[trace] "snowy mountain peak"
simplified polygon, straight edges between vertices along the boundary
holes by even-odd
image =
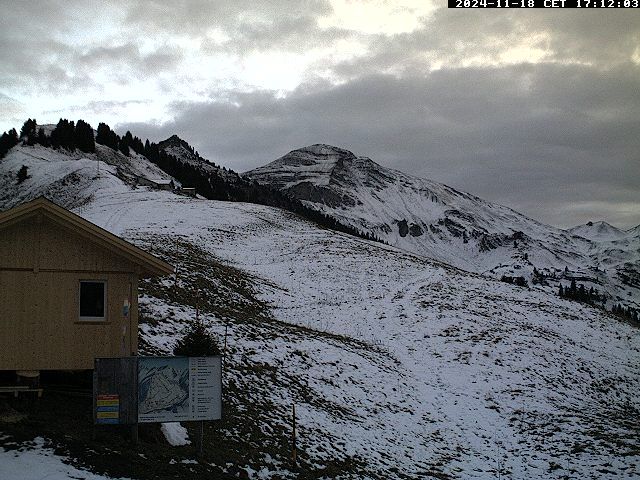
[[[188,151],[193,153],[194,149],[184,140],[174,134],[170,137],[165,140],[159,142],[159,147],[164,150],[171,149],[175,149]]]
[[[351,162],[357,158],[353,153],[347,150],[325,144],[316,144],[294,150],[265,166],[252,171],[252,176],[264,174],[270,177],[279,177],[279,187],[287,188],[303,182],[309,182],[315,185],[328,185],[335,170],[344,167],[345,163]],[[281,176],[277,172],[287,173]],[[288,174],[292,172],[295,178]]]
[[[336,156],[343,160],[354,159],[356,158],[356,155],[351,152],[351,151],[330,145],[326,144],[314,144],[300,149],[294,150],[287,155],[295,154],[295,152],[307,152],[313,155],[320,156],[329,156],[334,157]]]
[[[170,137],[158,143],[159,150],[174,157],[185,164],[190,164],[194,167],[206,169],[208,172],[226,176],[226,172],[222,173],[222,167],[207,159],[201,157],[198,151],[186,141],[174,134]]]
[[[357,196],[358,185],[362,184],[377,191],[385,184],[396,180],[383,173],[381,167],[366,157],[360,157],[348,150],[325,144],[315,144],[294,150],[266,165],[250,171],[246,175],[251,178],[274,188],[287,191],[301,200],[333,207],[361,205],[362,201]]]
[[[611,241],[621,239],[629,234],[617,228],[604,221],[599,221],[597,222],[591,222],[568,229],[568,231],[573,235],[581,236],[581,237],[596,241]]]

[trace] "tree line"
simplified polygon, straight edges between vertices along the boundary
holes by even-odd
[[[635,323],[640,323],[640,315],[637,309],[630,307],[625,307],[620,304],[615,304],[612,308],[612,313],[613,313],[621,317],[631,321]]]
[[[573,278],[569,286],[564,286],[560,283],[558,291],[558,295],[563,298],[566,298],[600,307],[606,310],[606,304],[607,298],[605,294],[600,294],[597,288],[592,287],[588,289],[582,284],[577,284]],[[619,303],[612,306],[611,313],[637,323],[640,321],[638,310],[632,307],[625,307]]]
[[[81,119],[76,122],[61,118],[49,136],[42,127],[38,128],[37,120],[29,118],[22,126],[19,137],[23,142],[23,144],[31,146],[38,144],[56,149],[62,148],[69,151],[79,150],[86,153],[91,153],[95,152],[95,146],[94,133],[91,125]]]
[[[574,300],[593,305],[599,304],[606,305],[606,295],[600,294],[598,290],[593,287],[587,290],[583,284],[577,285],[575,279],[572,279],[569,286],[563,287],[562,283],[559,284],[558,295],[563,298],[573,299]]]

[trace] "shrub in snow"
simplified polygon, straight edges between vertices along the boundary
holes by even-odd
[[[218,345],[217,338],[207,330],[204,324],[200,321],[194,321],[188,328],[185,335],[177,343],[173,351],[174,355],[179,356],[203,356],[218,355],[221,353]]]
[[[23,182],[28,178],[29,178],[28,171],[28,167],[24,165],[20,168],[20,169],[17,174],[17,183],[19,184]]]

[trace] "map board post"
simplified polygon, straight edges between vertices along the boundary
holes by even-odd
[[[137,357],[123,357],[121,358],[96,358],[94,362],[93,383],[94,411],[94,424],[102,424],[136,425],[138,416],[136,395],[138,381],[137,376]]]

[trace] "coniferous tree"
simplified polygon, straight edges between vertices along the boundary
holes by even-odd
[[[52,132],[51,137],[51,146],[54,148],[63,148],[69,151],[74,151],[76,147],[75,140],[75,126],[73,121],[69,121],[66,119],[60,119],[56,127]]]
[[[136,136],[134,136],[131,141],[130,148],[135,152],[142,155],[144,154],[144,145],[141,140],[141,139]]]
[[[577,296],[578,300],[583,301],[587,301],[586,291],[583,284],[580,284],[580,285],[577,292]]]
[[[34,145],[36,141],[36,132],[37,124],[35,119],[29,118],[23,125],[20,132],[20,138],[24,139],[25,143],[28,145]]]
[[[174,355],[179,356],[205,356],[220,355],[220,351],[217,340],[206,328],[203,322],[197,320],[190,324],[184,336],[177,343],[173,351]]]
[[[0,158],[3,158],[8,152],[12,148],[19,142],[18,135],[15,129],[12,129],[8,132],[4,132],[0,137]]]
[[[82,151],[86,153],[90,153],[95,152],[95,142],[94,133],[92,127],[87,123],[82,120],[78,120],[74,130],[74,143],[77,148]]]
[[[127,139],[124,135],[120,140],[118,144],[118,150],[122,153],[127,156],[129,156],[129,144]]]
[[[49,147],[50,146],[50,142],[44,130],[44,128],[40,128],[37,135],[36,139],[36,143],[37,143],[45,147]]]
[[[95,139],[95,142],[99,144],[104,145],[114,150],[119,150],[119,145],[120,139],[118,135],[110,129],[108,125],[104,123],[100,123],[98,127],[97,132]]]

